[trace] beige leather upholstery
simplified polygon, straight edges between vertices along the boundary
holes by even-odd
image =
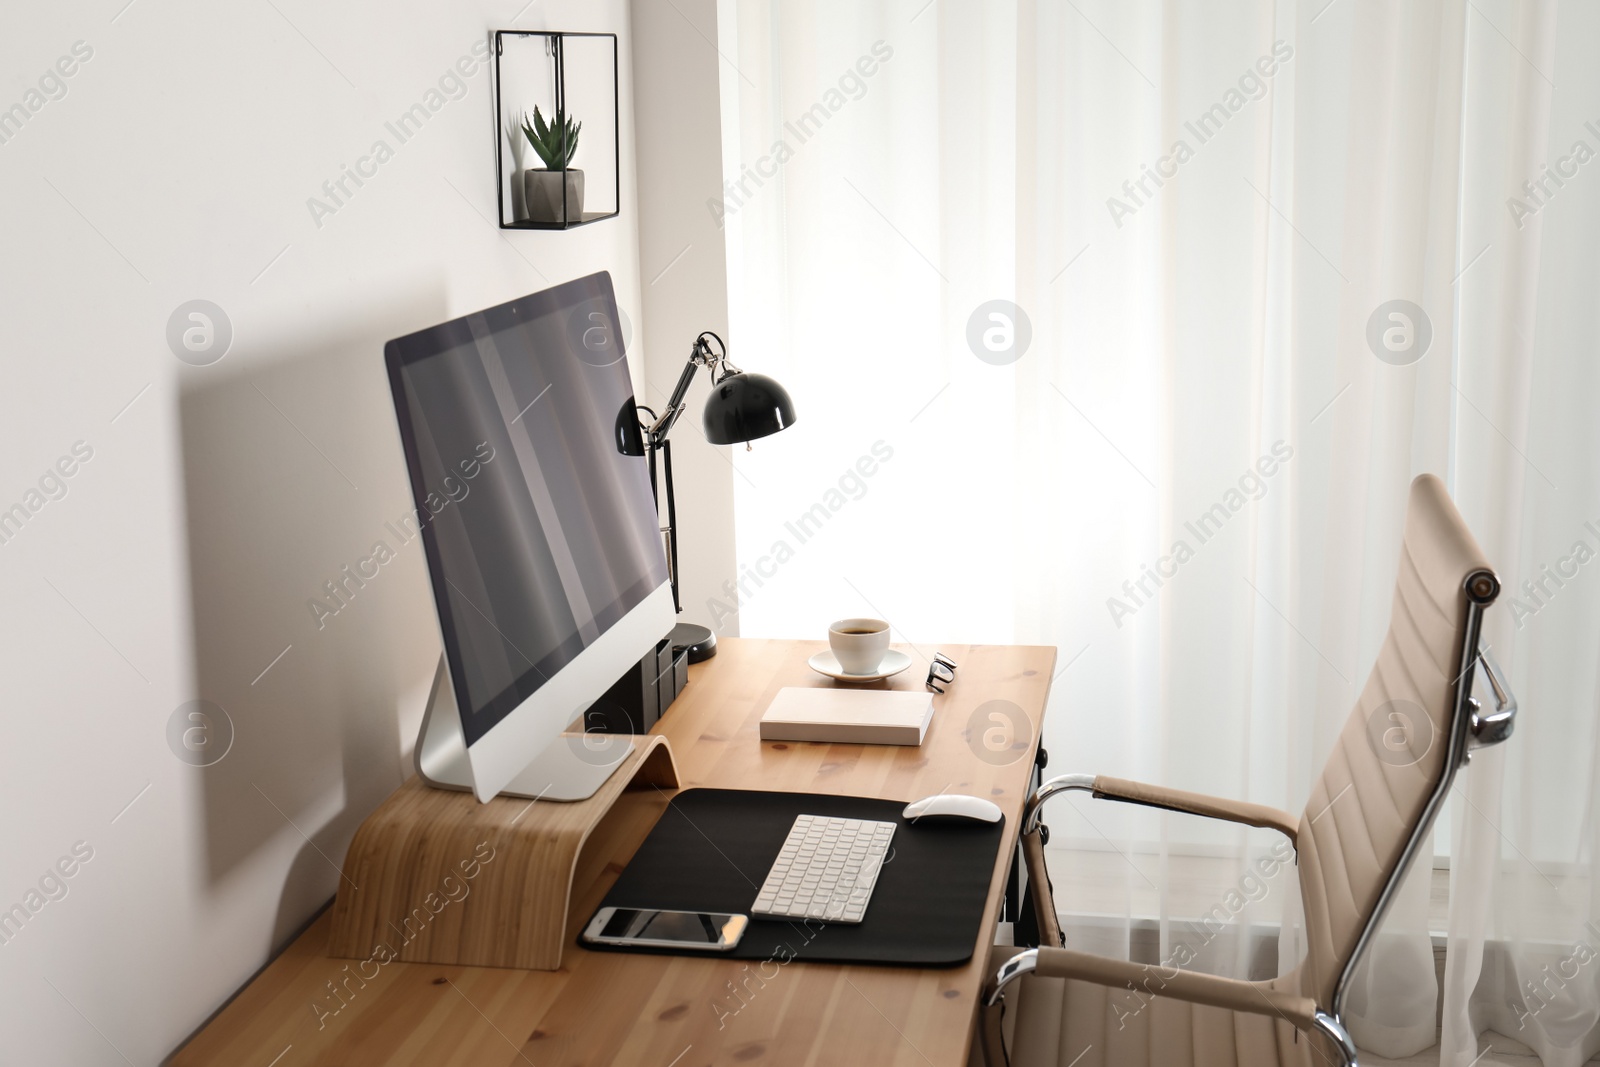
[[[1456,679],[1462,674],[1469,576],[1493,571],[1436,476],[1423,475],[1412,484],[1388,633],[1360,696],[1308,800],[1296,838],[1309,953],[1300,970],[1302,991],[1324,1006],[1331,1004],[1336,984],[1438,782],[1446,772]]]
[[[1117,800],[1235,822],[1251,826],[1278,830],[1293,840],[1298,833],[1299,820],[1280,809],[1252,803],[1228,800],[1195,793],[1105,776],[1097,776],[1094,780],[1093,794],[1096,798]]]
[[[1275,809],[1108,778],[1094,779],[1094,795],[1278,829],[1296,842],[1309,954],[1297,969],[1269,983],[1253,983],[1107,960],[1051,947],[1039,949],[1037,968],[1007,996],[1015,1032],[1012,1064],[1105,1067],[1338,1064],[1341,1057],[1320,1034],[1307,1033],[1315,1011],[1332,1012],[1339,981],[1399,864],[1413,834],[1425,820],[1431,796],[1465,749],[1450,743],[1468,624],[1468,583],[1477,602],[1486,606],[1499,591],[1491,569],[1438,479],[1426,474],[1412,483],[1388,633],[1363,688],[1298,821]],[[1058,931],[1037,830],[1022,842],[1042,931]],[[998,1033],[998,1024],[986,1019],[985,1035]]]
[[[1028,976],[1008,1001],[1015,1009],[1011,1064],[1070,1067],[1323,1067],[1339,1063],[1338,1057],[1322,1049],[1314,1053],[1309,1036],[1278,1017],[1192,1004],[1174,996],[1139,997],[1132,991],[1084,981]]]
[[[1049,884],[1041,834],[1037,831],[1022,836],[1020,841],[1030,887],[1044,887],[1031,893],[1041,945],[1056,946],[1062,944],[1062,935],[1053,902],[1053,890]]]
[[[1053,949],[1041,953],[1035,976],[1083,980],[1114,989],[1124,1003],[1112,1006],[1121,1022],[1138,1013],[1142,1004],[1159,998],[1173,998],[1192,1004],[1276,1018],[1297,1026],[1310,1027],[1317,1004],[1296,992],[1293,984],[1276,980],[1269,982],[1246,982],[1183,969],[1174,964],[1147,965],[1064,949]]]

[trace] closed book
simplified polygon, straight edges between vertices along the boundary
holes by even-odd
[[[760,720],[760,738],[766,740],[903,745],[921,745],[934,710],[931,695],[919,692],[833,689],[809,687],[786,687],[779,690]]]

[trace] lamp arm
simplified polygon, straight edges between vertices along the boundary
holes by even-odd
[[[716,334],[707,330],[696,338],[687,361],[661,415],[644,405],[635,405],[639,414],[648,414],[651,421],[641,423],[649,466],[652,496],[656,501],[659,516],[658,480],[656,473],[656,453],[661,453],[664,467],[663,478],[667,505],[665,523],[661,527],[667,559],[675,611],[682,613],[679,585],[676,512],[669,433],[686,407],[686,396],[698,369],[703,365],[711,369],[714,381],[719,381],[738,371],[728,360],[724,341]],[[708,340],[716,340],[716,351],[712,350]]]
[[[646,431],[653,445],[658,446],[663,443],[685,408],[685,396],[700,365],[692,355],[682,371],[662,415]]]
[[[704,331],[696,338],[685,366],[659,419],[646,428],[646,435],[654,446],[660,446],[684,410],[687,393],[698,367],[705,366],[711,369],[714,383],[739,370],[728,361],[725,345],[720,336],[710,331]],[[713,352],[707,338],[716,340],[717,350]]]

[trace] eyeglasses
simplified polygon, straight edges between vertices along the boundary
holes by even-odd
[[[946,691],[944,687],[954,682],[957,664],[942,653],[936,652],[930,664],[925,686],[937,693],[942,694]]]

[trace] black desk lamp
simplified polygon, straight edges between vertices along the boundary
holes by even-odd
[[[637,411],[648,416],[650,421],[640,421],[644,448],[649,458],[652,492],[656,491],[656,453],[662,454],[668,514],[662,532],[665,538],[675,609],[681,613],[675,507],[669,433],[686,406],[685,397],[699,366],[711,369],[713,386],[702,415],[702,426],[706,439],[713,445],[747,443],[785,429],[796,420],[792,401],[786,390],[771,377],[741,371],[728,360],[724,341],[709,330],[697,336],[690,355],[664,411],[659,417],[653,409],[639,404]],[[688,649],[689,662],[700,662],[716,654],[715,634],[707,627],[679,622],[671,634],[672,645]],[[714,352],[708,341],[716,341]]]

